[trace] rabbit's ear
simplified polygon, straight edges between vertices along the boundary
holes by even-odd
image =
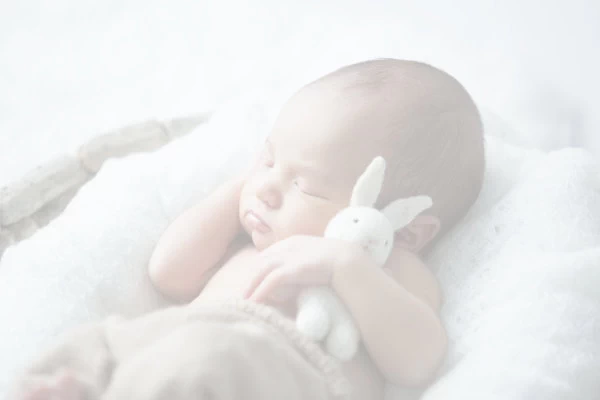
[[[390,221],[395,231],[396,231],[406,226],[417,216],[422,212],[429,208],[433,205],[432,199],[428,196],[416,196],[407,198],[395,200],[384,208],[382,212]]]
[[[350,202],[350,206],[373,206],[377,199],[383,184],[385,169],[385,161],[383,157],[377,155],[358,179],[353,189],[352,196]]]

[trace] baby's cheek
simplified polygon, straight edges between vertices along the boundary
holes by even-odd
[[[302,234],[317,236],[322,236],[324,232],[326,226],[333,215],[329,213],[325,213],[321,211],[312,210],[312,212],[304,213],[297,215],[297,225],[300,232]]]
[[[240,197],[240,202],[245,202],[253,199],[257,196],[257,192],[259,188],[260,182],[260,176],[255,174],[250,174],[246,179],[241,191]]]

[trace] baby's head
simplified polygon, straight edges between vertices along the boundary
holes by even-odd
[[[434,206],[416,219],[400,233],[397,243],[415,252],[419,251],[438,235],[456,223],[466,212],[478,196],[483,179],[484,159],[482,125],[476,106],[464,88],[451,76],[426,64],[409,61],[384,59],[364,62],[344,67],[309,84],[296,93],[283,107],[271,133],[243,188],[240,203],[240,221],[258,249],[263,249],[277,241],[296,234],[322,235],[328,222],[338,211],[347,206],[356,180],[375,156],[382,155],[387,163],[384,185],[377,204],[379,209],[397,198],[428,194],[433,200]]]

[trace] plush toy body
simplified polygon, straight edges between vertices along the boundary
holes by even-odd
[[[325,237],[347,240],[358,244],[371,256],[378,265],[384,265],[393,247],[394,232],[406,226],[419,214],[433,204],[428,196],[417,196],[393,201],[381,211],[373,208],[382,187],[386,163],[382,157],[376,157],[359,178],[353,189],[350,206],[340,211],[329,223],[324,233]],[[360,341],[360,334],[349,311],[329,287],[314,287],[303,290],[298,298],[298,309],[296,324],[300,332],[316,341],[325,340],[326,349],[332,355],[342,361],[353,359]]]

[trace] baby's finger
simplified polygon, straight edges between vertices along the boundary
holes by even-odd
[[[244,299],[247,299],[251,297],[256,289],[275,268],[275,263],[269,262],[262,267],[254,277],[251,281],[244,293]]]
[[[297,285],[287,285],[281,286],[275,288],[273,292],[269,296],[269,303],[277,303],[281,304],[289,302],[292,299],[297,297],[299,293],[300,289]]]
[[[278,286],[284,285],[288,281],[292,275],[289,269],[280,269],[273,272],[266,277],[254,292],[250,298],[253,301],[261,303],[265,302]]]

